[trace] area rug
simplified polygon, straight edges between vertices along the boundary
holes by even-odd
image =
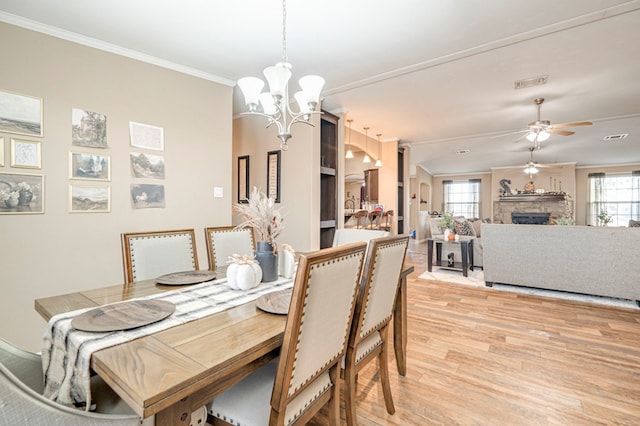
[[[612,306],[640,310],[637,304],[633,301],[629,300],[582,294],[542,289],[516,286],[503,284],[494,284],[491,288],[495,290],[546,297]],[[418,277],[419,279],[445,281],[443,282],[479,287],[485,287],[483,271],[478,269],[468,272],[468,277],[464,277],[461,272],[443,269],[434,268],[432,272],[425,272]]]

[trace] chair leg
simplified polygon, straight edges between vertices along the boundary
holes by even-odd
[[[381,351],[379,355],[379,366],[381,382],[385,403],[388,414],[394,414],[395,410],[391,390],[390,380],[388,368],[387,346],[388,336],[388,324],[380,330],[382,341]]]
[[[328,403],[329,413],[328,412],[329,426],[340,426],[340,383],[341,381],[339,376],[340,368],[339,364],[331,369],[330,374],[330,379],[333,384],[332,395]]]
[[[345,403],[345,409],[347,424],[349,426],[357,426],[356,405],[357,374],[355,370],[355,366],[350,367],[346,367],[344,373],[344,389],[343,391]]]

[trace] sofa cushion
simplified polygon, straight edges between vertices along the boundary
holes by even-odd
[[[640,220],[634,220],[630,219],[629,222],[629,227],[640,227]]]
[[[455,233],[459,235],[466,236],[477,236],[473,226],[468,220],[464,219],[456,219],[454,222]]]

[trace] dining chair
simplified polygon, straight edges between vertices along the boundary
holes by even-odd
[[[224,227],[209,227],[205,228],[205,235],[208,253],[209,269],[214,271],[218,268],[226,266],[229,256],[236,254],[241,255],[253,255],[255,248],[255,243],[252,227],[237,228],[232,226],[226,226]]]
[[[344,228],[340,228],[335,230],[333,242],[332,246],[334,247],[351,243],[360,241],[368,243],[371,239],[380,237],[389,236],[389,232],[380,230],[358,229]]]
[[[369,363],[377,359],[380,379],[387,412],[392,415],[395,411],[389,377],[387,353],[389,345],[389,325],[392,317],[401,274],[409,240],[409,236],[390,236],[370,240],[367,255],[357,299],[346,354],[342,365],[341,376],[344,381],[344,392],[346,417],[348,426],[357,426],[356,405],[357,373]]]
[[[369,214],[368,211],[364,210],[359,210],[353,215],[355,219],[356,223],[356,229],[365,228],[367,227]]]
[[[369,224],[369,228],[372,229],[377,229],[379,226],[381,218],[383,214],[383,212],[379,210],[372,210],[368,215]]]
[[[391,232],[394,212],[393,210],[388,210],[384,212],[379,225],[378,229],[384,230],[390,232]]]
[[[340,424],[340,363],[344,355],[354,310],[361,274],[366,244],[361,242],[344,246],[320,250],[300,257],[279,358],[265,365],[214,399],[208,406],[210,423],[228,425],[281,425],[304,424],[325,405],[329,406],[328,414],[329,424],[336,426]]]
[[[170,273],[194,270],[198,270],[198,262],[194,230],[190,229],[161,231],[126,233],[122,234],[122,245],[125,274],[125,282],[128,283],[150,279]]]
[[[137,426],[141,424],[153,424],[153,416],[141,423],[141,419],[97,376],[92,377],[92,402],[95,406],[95,411],[89,411],[65,406],[50,400],[42,395],[44,384],[41,357],[37,354],[21,350],[3,339],[0,339],[0,415],[0,425],[31,425],[56,424],[68,426],[106,425],[121,426]]]

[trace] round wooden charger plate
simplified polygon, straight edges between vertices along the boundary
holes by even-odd
[[[177,272],[164,275],[156,278],[156,283],[164,285],[181,285],[196,284],[213,280],[216,278],[216,271],[185,271],[183,272]]]
[[[292,295],[292,290],[290,287],[289,289],[281,290],[273,292],[263,295],[256,299],[256,306],[263,311],[275,314],[285,315],[288,314],[289,307]]]
[[[108,332],[113,331],[126,330],[150,324],[161,320],[169,316],[175,311],[176,307],[174,303],[166,301],[156,300],[133,300],[102,306],[91,310],[79,315],[72,320],[71,325],[74,329],[92,332]]]

